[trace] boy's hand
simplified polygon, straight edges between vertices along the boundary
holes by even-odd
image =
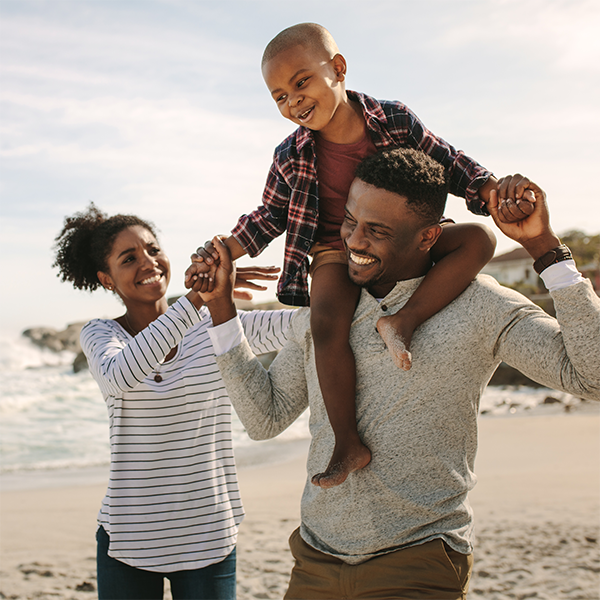
[[[501,222],[509,224],[518,222],[526,219],[534,212],[535,208],[536,197],[532,190],[528,188],[529,180],[519,174],[501,178],[498,184],[497,197],[498,215]]]
[[[490,213],[496,224],[503,233],[523,246],[535,260],[550,250],[560,245],[560,241],[551,228],[549,220],[549,214],[544,191],[536,184],[519,174],[500,179],[498,192],[492,191],[488,205]],[[511,222],[504,222],[500,215],[500,206],[501,202],[499,197],[501,189],[514,190],[519,187],[522,195],[533,207],[532,213],[522,220]]]
[[[208,240],[203,247],[199,247],[196,251],[192,256],[192,260],[199,263],[204,262],[209,265],[218,264],[219,260],[219,254],[216,249],[214,245],[212,240]],[[222,239],[222,236],[216,236],[220,239]]]

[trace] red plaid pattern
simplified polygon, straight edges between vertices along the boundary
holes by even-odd
[[[295,306],[307,306],[309,302],[308,277],[308,253],[313,243],[318,221],[318,192],[314,135],[310,129],[301,126],[275,149],[274,156],[263,194],[263,205],[248,215],[243,215],[231,233],[252,257],[256,256],[276,237],[286,232],[285,253],[283,271],[278,284],[278,298],[283,303]],[[366,124],[375,146],[379,149],[390,147],[408,147],[422,150],[444,166],[450,182],[450,193],[466,199],[469,210],[476,214],[488,215],[485,205],[479,198],[478,190],[492,174],[472,159],[429,131],[412,111],[400,102],[380,101],[360,93],[347,91],[349,98],[361,104]]]

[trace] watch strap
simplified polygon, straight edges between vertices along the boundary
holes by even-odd
[[[534,270],[539,274],[551,265],[560,262],[571,259],[573,258],[570,249],[565,245],[563,244],[551,250],[536,260],[533,265]]]

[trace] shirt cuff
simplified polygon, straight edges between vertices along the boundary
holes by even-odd
[[[216,356],[223,355],[241,343],[244,338],[244,333],[240,318],[237,316],[224,323],[213,327],[206,328],[212,342],[214,351]]]
[[[547,267],[540,275],[548,291],[551,292],[568,287],[581,282],[586,280],[577,269],[576,265],[574,260],[565,260]]]

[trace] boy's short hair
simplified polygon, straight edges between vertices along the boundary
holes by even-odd
[[[431,225],[439,222],[443,215],[448,191],[448,184],[443,166],[426,154],[417,150],[406,148],[396,148],[382,151],[363,160],[356,169],[355,176],[365,183],[405,197],[411,210],[422,218],[425,225]]]
[[[268,62],[280,53],[292,47],[299,45],[313,49],[318,52],[324,52],[328,54],[330,59],[340,52],[339,51],[335,41],[327,29],[320,25],[315,23],[300,23],[287,28],[282,31],[273,38],[266,47],[263,54],[261,64],[261,69]]]

